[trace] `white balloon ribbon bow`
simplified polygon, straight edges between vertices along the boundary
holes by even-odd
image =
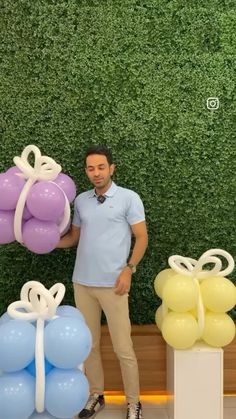
[[[57,283],[48,290],[39,282],[35,281],[29,281],[22,287],[20,296],[21,300],[11,303],[8,307],[7,311],[10,316],[14,318],[29,321],[37,321],[36,328],[35,356],[36,374],[36,383],[35,406],[38,413],[42,413],[44,410],[45,386],[45,375],[44,352],[44,321],[52,319],[55,316],[57,307],[61,302],[65,293],[65,287],[62,283]],[[24,309],[26,312],[19,311],[19,309]]]
[[[19,169],[22,173],[18,174],[18,176],[21,176],[27,180],[23,188],[19,197],[15,212],[14,223],[14,231],[17,242],[23,243],[22,234],[22,217],[28,193],[33,184],[37,181],[54,181],[62,169],[60,165],[56,163],[53,159],[47,156],[42,156],[39,148],[34,145],[27,145],[20,156],[22,157],[16,156],[13,160],[15,164]],[[65,229],[70,219],[70,207],[68,199],[66,195],[60,186],[55,183],[54,184],[62,191],[65,198],[65,203],[64,216],[59,226],[60,233]],[[34,153],[34,167],[31,166],[28,160],[30,153]]]
[[[170,267],[177,273],[182,274],[188,276],[194,280],[197,285],[198,289],[198,297],[197,310],[198,317],[199,335],[201,338],[204,327],[205,321],[205,315],[203,303],[201,295],[199,283],[204,279],[210,277],[223,277],[230,274],[234,268],[234,259],[229,253],[224,250],[215,248],[217,249],[211,249],[202,254],[202,256],[197,260],[188,257],[184,257],[179,255],[174,255],[169,257],[168,262]],[[221,271],[222,265],[221,259],[215,255],[222,256],[227,260],[228,264],[227,268]],[[215,264],[211,270],[203,270],[204,265],[209,264]],[[163,315],[165,316],[168,310],[164,301],[163,302]]]

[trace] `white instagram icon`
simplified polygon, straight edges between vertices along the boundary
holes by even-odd
[[[207,100],[207,108],[210,110],[217,110],[219,107],[219,99],[216,97],[209,97]]]

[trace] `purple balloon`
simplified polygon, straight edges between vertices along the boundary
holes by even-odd
[[[39,254],[43,254],[51,252],[55,248],[58,243],[60,239],[60,234],[58,226],[54,223],[50,221],[45,221],[39,220],[35,218],[31,218],[30,220],[26,221],[23,230],[23,241],[27,248],[33,252]]]
[[[15,241],[14,228],[14,211],[6,211],[0,210],[0,244],[6,244]]]
[[[40,220],[47,221],[57,221],[62,215],[64,211],[65,205],[65,198],[63,192],[52,182],[41,181],[34,184],[31,188],[28,195],[27,200],[27,206],[29,210],[34,216]]]
[[[33,216],[30,212],[27,207],[27,205],[25,205],[23,212],[23,216],[22,214],[23,220],[27,220],[26,221],[33,217]]]
[[[74,181],[68,175],[61,173],[60,173],[54,181],[65,193],[67,197],[69,202],[71,202],[75,199],[76,193],[76,187]]]
[[[17,166],[16,166],[14,166],[10,168],[5,172],[8,174],[13,174],[18,176],[19,177],[18,175],[23,173],[22,172]],[[23,177],[21,176],[20,176],[21,178]]]
[[[21,192],[26,181],[22,178],[13,173],[1,173],[0,176],[0,209],[3,210],[12,210],[16,208],[16,205],[19,198]]]

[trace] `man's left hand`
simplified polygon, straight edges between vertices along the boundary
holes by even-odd
[[[115,284],[114,291],[115,293],[119,295],[123,295],[129,292],[130,291],[132,274],[131,270],[129,267],[125,267],[120,274],[117,279]]]

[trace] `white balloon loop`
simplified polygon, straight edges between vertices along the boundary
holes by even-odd
[[[8,307],[7,311],[10,316],[16,319],[31,321],[37,320],[36,331],[35,354],[36,376],[35,405],[37,413],[42,413],[44,410],[45,388],[45,376],[44,353],[44,320],[52,319],[55,315],[57,307],[61,302],[65,293],[65,286],[61,283],[57,283],[47,290],[42,283],[35,281],[29,281],[22,287],[20,296],[21,300],[11,303]],[[19,311],[19,309],[24,309],[26,312]]]
[[[39,148],[33,145],[26,146],[21,155],[21,157],[16,156],[13,160],[17,167],[21,170],[27,180],[30,178],[35,181],[39,180],[43,180],[47,181],[56,179],[56,178],[62,169],[60,165],[56,163],[53,159],[47,156],[42,156]],[[28,160],[30,153],[34,153],[34,167],[31,166]]]
[[[168,261],[171,268],[177,273],[193,277],[195,277],[200,280],[210,276],[225,276],[229,274],[233,271],[234,267],[234,260],[231,255],[227,252],[221,249],[210,249],[201,256],[198,261],[194,259],[177,255],[170,256]],[[227,260],[228,264],[227,268],[221,271],[222,263],[218,255],[223,257]],[[214,264],[213,268],[208,270],[204,270],[203,266],[210,263]]]

